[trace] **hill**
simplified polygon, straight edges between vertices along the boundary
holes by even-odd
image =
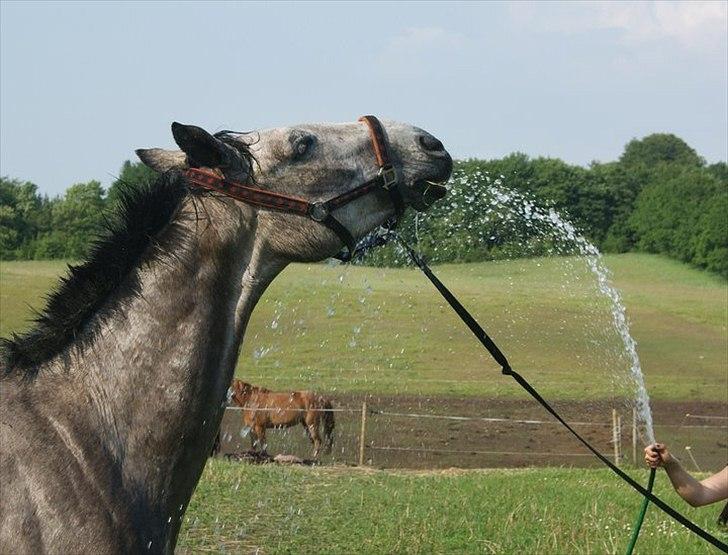
[[[519,389],[511,381],[500,378],[497,367],[416,270],[320,265],[292,265],[270,287],[253,315],[237,368],[237,376],[271,387],[390,394],[472,395],[482,397],[521,396]],[[619,339],[612,329],[609,303],[596,291],[594,279],[578,260],[559,258],[533,259],[438,266],[436,272],[472,311],[508,355],[514,367],[530,378],[551,398],[574,399],[609,397],[625,381],[627,368]],[[728,401],[727,288],[723,279],[657,255],[624,254],[604,258],[622,295],[642,362],[648,389],[653,399]],[[42,307],[42,298],[64,270],[63,262],[3,262],[0,266],[0,336],[26,329],[33,310]]]

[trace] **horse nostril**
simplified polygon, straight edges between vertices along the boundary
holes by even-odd
[[[427,151],[434,152],[442,152],[444,149],[444,147],[440,140],[431,135],[427,134],[423,134],[418,137],[419,144]]]

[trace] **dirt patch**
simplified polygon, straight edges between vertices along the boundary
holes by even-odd
[[[331,456],[322,457],[322,463],[356,464],[359,459],[362,402],[367,403],[364,458],[367,465],[382,468],[434,469],[545,466],[594,467],[601,465],[580,443],[533,401],[467,397],[338,395],[331,397],[337,409],[334,450]],[[717,470],[728,461],[728,420],[692,418],[685,415],[728,416],[728,406],[718,402],[660,402],[652,403],[657,438],[668,445],[690,470]],[[623,461],[632,462],[632,413],[620,400],[608,399],[595,402],[557,402],[556,408],[588,440],[603,453],[612,457],[612,408],[616,408],[622,417],[621,445]],[[271,454],[286,453],[309,459],[312,450],[302,427],[283,430],[271,430],[268,434],[268,449]],[[240,411],[227,410],[222,427],[222,455],[249,450],[249,439],[241,435]],[[641,458],[643,439],[637,438],[637,458]]]

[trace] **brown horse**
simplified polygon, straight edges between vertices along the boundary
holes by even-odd
[[[321,450],[322,442],[318,426],[323,423],[325,442],[325,452],[330,454],[333,443],[333,432],[335,424],[332,403],[322,396],[309,391],[277,392],[234,379],[230,387],[230,397],[233,403],[242,408],[242,422],[250,431],[252,448],[260,447],[264,453],[267,447],[264,430],[271,428],[288,428],[301,423],[314,447],[313,458],[318,459]]]

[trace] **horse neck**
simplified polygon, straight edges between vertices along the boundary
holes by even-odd
[[[253,212],[234,203],[207,200],[207,206],[193,208],[200,213],[204,209],[211,221],[187,224],[184,254],[150,264],[139,272],[140,294],[133,297],[122,312],[104,325],[96,341],[83,353],[73,386],[92,408],[86,412],[90,429],[98,429],[106,450],[119,465],[124,487],[140,506],[140,512],[163,521],[168,528],[166,541],[174,541],[181,517],[204,465],[222,416],[226,391],[232,377],[246,325],[255,304],[283,265],[265,262],[265,253],[259,250],[255,237],[255,218]],[[187,203],[181,212],[194,209]]]

